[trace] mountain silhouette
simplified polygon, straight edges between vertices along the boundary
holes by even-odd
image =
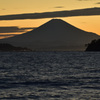
[[[23,34],[8,38],[4,39],[1,39],[0,42],[13,44],[13,45],[23,47],[27,47],[31,49],[39,51],[43,50],[52,51],[52,50],[57,51],[57,50],[60,51],[74,51],[79,50],[77,51],[84,50],[85,50],[85,44],[89,43],[91,40],[98,39],[99,37],[98,35],[93,33],[87,32],[84,31],[75,27],[64,21],[60,19],[53,19],[51,20],[37,28],[29,32]]]

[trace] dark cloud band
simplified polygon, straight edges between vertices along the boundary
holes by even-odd
[[[98,2],[95,4],[100,4],[100,2]]]
[[[17,34],[11,34],[1,35],[0,33],[0,37],[5,36],[3,37],[10,36],[15,36]]]
[[[0,33],[8,33],[19,32],[23,32],[29,29],[34,29],[35,27],[34,28],[30,27],[24,28],[18,28],[17,26],[15,27],[0,27]]]
[[[10,20],[25,19],[35,19],[48,18],[61,17],[65,17],[80,16],[89,16],[96,15],[100,15],[100,8],[88,8],[86,9],[80,9],[76,10],[64,11],[59,11],[51,12],[37,13],[23,14],[9,15],[4,16],[0,16],[0,20]]]
[[[64,6],[55,6],[57,7],[53,7],[56,8],[64,8]]]

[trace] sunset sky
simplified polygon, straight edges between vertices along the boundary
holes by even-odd
[[[100,35],[100,0],[0,0],[0,38],[2,38],[14,35],[15,34],[19,34],[24,33],[28,30],[30,30],[39,26],[53,18],[60,18],[73,25],[81,29],[86,31],[93,32]],[[65,16],[63,11],[66,11],[67,15]],[[5,16],[8,15],[14,15],[14,17],[12,16]],[[88,14],[90,11],[90,17]],[[68,12],[68,11],[71,13],[70,15]],[[76,11],[79,10],[78,12]],[[86,12],[85,14],[83,13]],[[61,14],[62,12],[62,16]],[[33,17],[32,15],[33,13]],[[27,15],[24,15],[25,14]],[[27,17],[28,16],[30,17]]]

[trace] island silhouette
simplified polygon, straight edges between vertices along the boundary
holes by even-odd
[[[94,33],[88,32],[85,31],[75,27],[76,26],[71,25],[68,23],[60,19],[53,19],[49,21],[37,28],[29,32],[23,34],[8,38],[2,39],[1,38],[0,43],[6,43],[19,47],[25,47],[33,50],[34,51],[84,51],[86,49],[85,44],[87,44],[91,42],[91,41],[95,39],[99,39],[100,37],[100,36]]]

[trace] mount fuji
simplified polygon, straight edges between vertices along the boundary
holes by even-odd
[[[9,43],[15,46],[25,47],[29,48],[33,50],[40,51],[81,51],[85,50],[85,44],[88,44],[92,40],[100,38],[100,36],[94,33],[84,31],[75,27],[76,26],[71,25],[68,23],[60,19],[53,19],[51,20],[37,28],[29,32],[23,34],[8,38],[4,39],[2,39],[1,38],[0,43]]]

